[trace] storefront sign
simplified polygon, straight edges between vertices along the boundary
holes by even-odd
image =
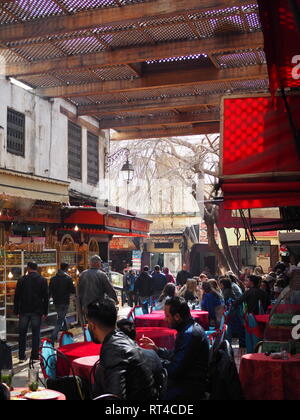
[[[149,232],[150,227],[150,223],[148,222],[141,221],[137,220],[133,220],[131,224],[131,227],[132,231],[145,232]]]
[[[135,248],[135,246],[130,238],[123,237],[121,238],[113,238],[110,242],[110,249],[115,250],[134,250]]]
[[[141,268],[141,264],[142,252],[140,251],[134,250],[132,256],[132,268],[135,270],[140,270]]]
[[[105,223],[106,227],[111,227],[121,229],[130,229],[130,219],[124,219],[120,217],[107,216],[105,219]]]

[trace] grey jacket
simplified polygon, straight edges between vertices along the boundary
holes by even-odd
[[[87,306],[94,301],[102,299],[105,297],[105,293],[109,297],[118,302],[117,295],[106,274],[100,270],[95,268],[91,268],[81,273],[78,286],[78,292],[82,308],[86,310]]]

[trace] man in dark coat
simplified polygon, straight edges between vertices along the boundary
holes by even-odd
[[[185,285],[188,279],[193,277],[187,270],[187,265],[183,263],[182,270],[178,272],[176,279],[176,285],[181,286],[181,287]]]
[[[204,399],[207,385],[207,379],[209,355],[209,345],[205,332],[201,326],[195,322],[191,316],[190,310],[188,305],[184,298],[178,296],[167,301],[165,305],[165,315],[169,328],[176,329],[178,333],[176,339],[174,351],[169,351],[166,349],[158,348],[150,338],[144,337],[138,342],[143,348],[156,351],[159,357],[165,360],[164,366],[168,373],[168,379],[167,392],[164,399],[169,400],[199,400]]]
[[[67,273],[70,265],[62,262],[60,270],[57,272],[56,276],[51,279],[49,289],[50,297],[53,297],[54,304],[57,312],[58,316],[55,328],[52,333],[51,339],[54,343],[57,340],[58,334],[61,329],[67,331],[68,329],[66,318],[68,311],[70,303],[70,298],[72,294],[76,293],[72,278]]]
[[[148,312],[149,300],[151,295],[152,295],[153,290],[152,281],[152,277],[149,272],[149,267],[145,266],[142,273],[139,275],[135,283],[134,291],[139,297],[139,301],[143,308],[143,311],[146,315]]]
[[[104,394],[112,394],[118,396],[121,400],[141,401],[152,400],[156,398],[156,393],[153,374],[145,358],[142,350],[137,344],[121,331],[117,330],[116,326],[117,318],[117,312],[114,300],[107,298],[102,300],[94,302],[88,305],[87,312],[88,326],[93,342],[102,344],[100,356],[100,364],[96,367],[95,376],[94,393],[95,397]]]
[[[32,333],[32,348],[31,359],[35,360],[39,360],[40,334],[42,319],[46,318],[48,314],[48,303],[49,299],[48,294],[48,285],[47,280],[38,273],[38,265],[33,262],[29,262],[27,266],[27,274],[19,279],[16,288],[14,300],[14,312],[19,318],[19,360],[22,364],[26,359],[26,341],[29,324],[31,321]]]

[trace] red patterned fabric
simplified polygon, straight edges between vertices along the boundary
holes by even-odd
[[[258,97],[224,98],[224,104],[222,166],[222,190],[224,194],[224,209],[241,209],[290,206],[300,206],[300,162],[294,137],[283,100],[279,100],[275,110],[272,98],[267,96]],[[300,105],[299,96],[289,96],[288,100],[292,113],[297,116],[295,120],[296,128],[300,131]]]
[[[293,70],[299,61],[293,64],[293,57],[300,55],[300,35],[292,9],[289,0],[274,0],[270,1],[262,0],[258,0],[261,21],[263,29],[265,44],[265,49],[269,71],[270,87],[273,95],[277,89],[289,87],[300,87],[300,77],[295,77],[294,72],[298,75],[297,70]],[[300,10],[300,0],[295,0],[298,10]]]
[[[95,364],[99,359],[99,355],[97,356],[88,356],[73,360],[72,364],[73,370],[75,375],[86,379],[89,380],[92,369]]]
[[[149,338],[153,340],[158,347],[161,347],[166,348],[169,350],[173,350],[174,348],[177,332],[176,330],[172,330],[168,328],[152,327],[138,327],[140,328],[136,328],[137,337],[136,338],[136,342],[138,343],[140,339],[144,336]]]
[[[150,314],[140,315],[135,317],[135,323],[136,327],[158,327],[167,328],[168,326],[165,320],[165,315],[163,311],[156,311]],[[204,329],[208,330],[209,327],[208,312],[204,311],[192,310],[191,314],[195,321],[199,323]]]
[[[289,356],[289,360],[276,360],[262,354],[249,354],[242,357],[240,367],[240,379],[244,394],[246,400],[300,400],[300,356]]]

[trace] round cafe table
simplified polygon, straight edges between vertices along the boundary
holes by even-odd
[[[167,328],[168,326],[165,320],[165,315],[164,311],[155,311],[150,314],[147,314],[135,316],[135,323],[136,327],[158,327]],[[205,330],[209,330],[209,325],[208,312],[199,310],[191,310],[191,314],[195,321],[199,323]]]
[[[300,355],[293,356],[289,355],[289,360],[274,359],[261,353],[244,355],[241,360],[240,369],[240,379],[245,398],[247,400],[300,400]]]
[[[57,349],[67,357],[70,363],[74,360],[82,357],[91,356],[98,356],[99,357],[102,345],[91,342],[82,342],[78,343],[74,343],[63,346]],[[58,357],[57,362],[57,372],[58,376],[68,376],[70,367],[66,361],[62,357]]]
[[[174,349],[177,332],[178,331],[167,328],[157,327],[137,327],[136,330],[136,342],[139,343],[139,340],[144,336],[149,338],[153,340],[158,347],[166,348],[170,350]]]
[[[73,370],[75,375],[86,379],[89,380],[91,372],[95,364],[95,363],[99,361],[99,355],[97,356],[89,356],[80,358],[73,360],[72,364]]]

